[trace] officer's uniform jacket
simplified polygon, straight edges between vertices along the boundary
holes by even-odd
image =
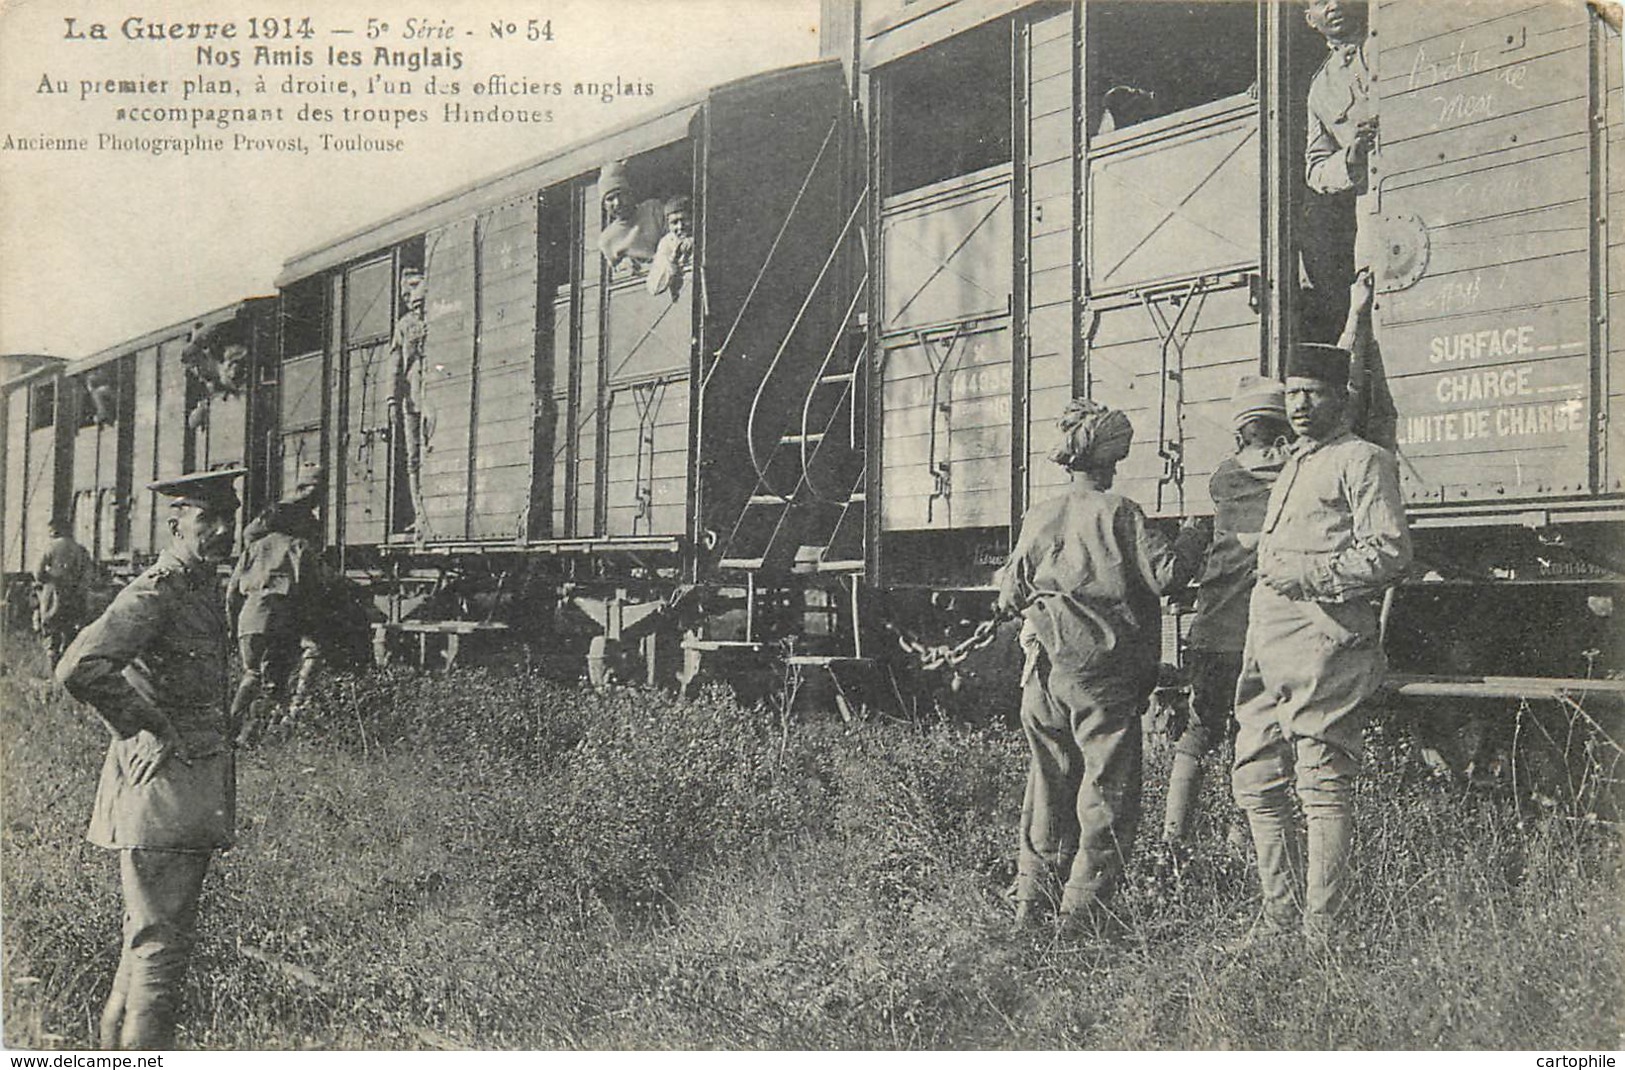
[[[1401,576],[1412,560],[1412,547],[1399,484],[1396,459],[1390,452],[1362,440],[1345,428],[1321,443],[1301,438],[1295,443],[1270,496],[1260,537],[1258,567],[1259,581],[1269,584],[1272,579],[1301,588],[1300,600],[1334,604],[1368,601]]]
[[[1360,196],[1366,192],[1366,173],[1350,174],[1345,151],[1353,143],[1356,128],[1371,115],[1370,90],[1372,80],[1366,58],[1365,43],[1356,44],[1332,44],[1327,58],[1312,79],[1308,94],[1308,140],[1306,154],[1306,184],[1318,193],[1351,192]]]
[[[104,847],[207,850],[229,846],[233,839],[235,801],[233,760],[227,728],[227,631],[224,606],[212,566],[200,562],[187,564],[167,548],[153,565],[121,591],[103,615],[86,627],[69,647],[58,666],[57,677],[73,696],[101,710],[158,710],[172,725],[183,743],[144,785],[131,784],[126,766],[135,739],[113,739],[105,759],[88,834],[90,841]]]
[[[1263,526],[1270,494],[1285,460],[1284,452],[1247,446],[1235,457],[1226,458],[1210,478],[1209,490],[1215,511],[1212,537],[1200,576],[1197,609],[1188,638],[1190,649],[1238,653],[1243,651],[1248,621],[1248,604],[1256,580],[1258,536]]]

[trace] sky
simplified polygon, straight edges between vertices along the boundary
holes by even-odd
[[[439,194],[528,161],[714,84],[817,57],[818,0],[509,0],[437,0],[432,4],[343,0],[304,5],[238,0],[159,0],[155,3],[0,0],[0,145],[85,137],[89,150],[0,149],[0,352],[82,357],[248,296],[269,294],[285,259]],[[553,122],[545,125],[468,126],[445,124],[424,89],[429,74],[461,80],[464,103],[553,110]],[[116,108],[283,107],[283,120],[225,128],[117,117]],[[436,117],[395,133],[387,125],[298,122],[297,110],[305,102],[320,106],[424,108]],[[103,134],[128,140],[197,135],[224,138],[229,151],[183,155],[101,148]],[[324,151],[315,136],[321,133],[402,139],[402,151],[358,154]],[[472,82],[562,82],[564,96],[469,97]],[[618,94],[612,101],[571,95],[575,83],[652,84],[652,94]],[[308,153],[233,148],[235,133],[269,139],[303,136]],[[461,69],[425,67],[419,74],[375,65],[380,44],[407,62],[462,59]],[[355,98],[324,92],[281,93],[287,78],[351,82]],[[260,48],[308,52],[309,65],[254,63]],[[366,93],[367,78],[413,81],[412,96]],[[197,37],[152,39],[148,27],[198,23]],[[107,80],[167,85],[161,93],[106,93]],[[361,53],[358,68],[329,64],[328,48]],[[206,38],[210,23],[235,23],[235,38]],[[282,34],[309,17],[312,37]],[[258,21],[277,19],[277,40]],[[541,16],[534,41],[528,21]],[[253,92],[261,74],[268,92]],[[379,36],[367,39],[369,17]]]

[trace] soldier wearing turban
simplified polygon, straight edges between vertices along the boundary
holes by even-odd
[[[1069,928],[1092,928],[1110,920],[1107,904],[1119,882],[1137,830],[1141,798],[1141,716],[1155,682],[1160,648],[1160,594],[1186,582],[1195,569],[1194,548],[1177,550],[1150,530],[1140,506],[1111,490],[1117,464],[1129,454],[1134,429],[1125,415],[1093,401],[1079,398],[1068,405],[1059,421],[1060,440],[1050,457],[1073,473],[1067,493],[1032,506],[1024,517],[1018,541],[1000,575],[999,609],[1023,616],[1022,643],[1026,651],[1021,718],[1031,757],[1022,814],[1016,892],[1018,922],[1025,925],[1055,907]]]

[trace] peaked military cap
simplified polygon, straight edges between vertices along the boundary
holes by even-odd
[[[234,512],[241,504],[234,487],[234,481],[247,473],[245,467],[230,468],[189,474],[148,484],[148,489],[172,499],[171,506],[189,505],[224,512]]]
[[[1348,384],[1350,356],[1347,351],[1337,346],[1321,343],[1300,343],[1293,350],[1288,360],[1286,372],[1287,376],[1314,379],[1331,385],[1344,386]]]

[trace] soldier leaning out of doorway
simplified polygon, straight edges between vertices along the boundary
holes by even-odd
[[[1304,286],[1298,323],[1304,341],[1336,344],[1350,354],[1351,426],[1356,434],[1387,449],[1394,449],[1397,417],[1370,317],[1374,287],[1376,227],[1368,197],[1370,161],[1377,149],[1379,124],[1372,95],[1372,78],[1367,56],[1368,26],[1365,0],[1306,0],[1305,19],[1325,39],[1329,53],[1311,81],[1306,100],[1307,120],[1305,223],[1301,254]]]

